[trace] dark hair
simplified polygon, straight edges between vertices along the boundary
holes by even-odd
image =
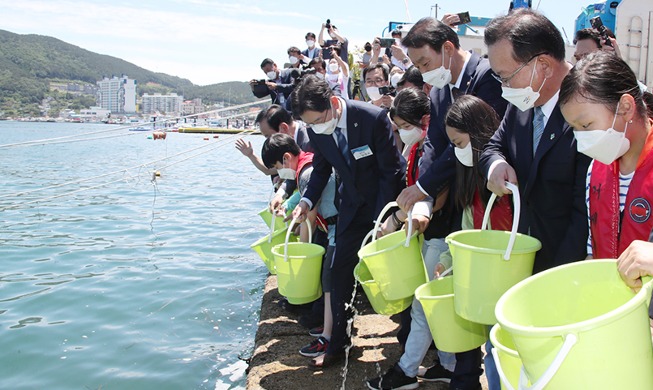
[[[514,60],[521,63],[526,62],[539,54],[546,53],[561,62],[565,60],[565,46],[562,36],[559,31],[551,21],[541,14],[526,8],[519,8],[506,15],[492,19],[486,26],[484,40],[486,46],[491,46],[500,41],[506,39],[512,44]]]
[[[402,45],[409,48],[419,48],[428,45],[439,54],[445,41],[450,41],[457,50],[460,46],[457,33],[447,25],[431,17],[426,17],[421,19],[413,26],[405,37],[401,41]]]
[[[265,58],[262,62],[260,66],[262,70],[265,66],[272,64],[270,65],[274,65],[275,64],[273,60],[269,58]]]
[[[271,168],[278,162],[283,164],[283,155],[286,153],[290,153],[295,156],[299,156],[301,149],[292,137],[286,134],[280,133],[272,135],[264,141],[261,152],[262,160],[266,167]]]
[[[400,80],[397,84],[397,87],[403,87],[406,83],[410,83],[421,89],[424,84],[423,78],[421,72],[412,64],[404,73],[404,74]]]
[[[314,65],[317,64],[321,64],[322,68],[325,69],[324,65],[324,61],[325,62],[323,58],[318,56],[319,57],[314,57],[308,64],[308,68],[314,68]]]
[[[301,53],[301,50],[298,48],[294,46],[292,46],[287,49],[287,54],[290,55],[292,53]]]
[[[366,75],[370,72],[375,70],[377,69],[381,69],[382,71],[383,77],[385,81],[389,81],[389,70],[387,65],[383,63],[377,63],[374,65],[366,67],[363,71],[362,78],[363,84],[365,81]]]
[[[293,121],[291,113],[281,106],[277,104],[272,104],[271,106],[264,110],[264,116],[262,119],[266,120],[268,124],[274,131],[279,132],[279,127],[281,123],[285,123],[290,125]]]
[[[428,96],[421,89],[413,88],[406,88],[399,92],[396,96],[389,111],[390,118],[394,121],[396,116],[415,126],[421,127],[421,120],[423,116],[430,113],[430,101]]]
[[[254,122],[256,124],[260,123],[263,119],[264,121],[265,111],[267,110],[263,109],[257,115]]]
[[[316,38],[316,35],[312,32],[308,32],[305,37],[305,39],[311,38],[314,39]]]
[[[396,29],[391,31],[391,36],[394,37],[397,35],[401,37],[402,34],[400,30]]]
[[[456,168],[455,194],[454,198],[457,205],[461,208],[472,205],[477,190],[486,204],[491,194],[485,188],[485,180],[478,166],[478,161],[483,149],[498,127],[500,119],[492,107],[479,98],[472,95],[463,95],[455,100],[447,112],[445,119],[446,126],[451,127],[461,132],[469,135],[473,154],[474,165],[470,168],[457,161]]]
[[[594,41],[598,48],[602,47],[601,43],[601,39],[599,33],[595,29],[591,28],[586,28],[576,31],[574,39],[572,43],[577,44],[578,41],[583,40],[590,40]]]
[[[611,111],[615,111],[622,95],[629,94],[634,98],[638,114],[644,117],[648,116],[646,102],[638,82],[636,76],[628,64],[616,55],[602,51],[597,51],[591,53],[579,61],[562,82],[559,97],[559,104],[564,105],[576,96],[580,96],[591,102],[602,104]]]
[[[323,112],[327,110],[331,107],[330,99],[333,95],[333,92],[326,81],[321,79],[314,75],[306,75],[300,83],[296,87],[291,96],[293,112],[296,116],[300,116],[307,111]]]

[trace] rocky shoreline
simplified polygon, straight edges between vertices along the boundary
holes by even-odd
[[[397,316],[389,317],[375,314],[363,294],[357,296],[356,305],[359,312],[354,321],[353,341],[354,346],[351,350],[346,370],[344,364],[322,370],[315,370],[308,366],[309,359],[300,355],[297,351],[312,340],[306,328],[299,324],[298,316],[290,313],[277,304],[282,298],[278,293],[276,276],[271,275],[266,280],[264,296],[262,300],[260,319],[255,339],[255,349],[249,364],[246,386],[247,390],[289,390],[313,388],[326,389],[366,389],[366,380],[380,375],[399,359],[402,351],[395,335],[399,328]],[[447,390],[449,385],[440,383],[420,383],[420,389]],[[429,351],[425,359],[427,363],[434,360],[435,351]],[[488,388],[484,375],[481,379],[484,390]]]

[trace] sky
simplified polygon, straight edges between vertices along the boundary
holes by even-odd
[[[286,49],[293,45],[305,50],[305,34],[310,31],[318,35],[322,23],[329,18],[350,42],[350,48],[361,47],[376,36],[380,36],[389,21],[414,22],[425,16],[434,16],[436,2],[439,19],[443,14],[469,11],[472,16],[493,17],[507,13],[510,0],[384,0],[378,1],[332,0],[323,2],[288,0],[140,0],[136,1],[114,0],[0,0],[0,29],[20,34],[35,34],[51,36],[93,52],[117,57],[149,70],[186,78],[199,86],[229,81],[245,81],[263,76],[260,66],[261,61],[268,56],[280,65],[287,61]],[[533,9],[539,4],[539,11],[548,16],[559,29],[565,29],[569,39],[573,39],[574,23],[582,8],[598,0],[533,0]]]

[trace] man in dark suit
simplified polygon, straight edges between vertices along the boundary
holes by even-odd
[[[430,85],[431,111],[429,127],[419,168],[419,177],[416,184],[405,189],[396,200],[405,211],[411,209],[415,203],[428,197],[434,199],[451,185],[455,172],[455,157],[452,146],[445,129],[445,115],[455,98],[463,94],[472,94],[482,99],[492,106],[501,117],[508,103],[501,96],[500,84],[493,77],[488,61],[473,53],[468,52],[460,47],[458,36],[450,27],[432,18],[423,18],[414,25],[401,43],[408,48],[408,55],[416,68],[422,73],[424,81]],[[424,380],[450,382],[450,388],[470,390],[480,388],[481,363],[482,355],[480,348],[457,354],[453,373],[438,364],[422,375],[418,375],[418,369],[432,340],[429,328],[421,305],[414,301],[411,311],[412,319],[404,353],[398,363],[381,377],[368,381],[368,387],[372,389],[410,388],[417,385],[417,377]],[[436,211],[429,222],[429,216],[416,216],[420,225],[429,224],[424,233],[426,254],[436,257],[447,248],[443,238],[452,231],[452,202],[447,202],[445,207]],[[428,269],[429,276],[435,271]]]
[[[266,74],[268,80],[262,84],[257,80],[250,80],[250,86],[255,97],[261,98],[269,95],[273,104],[278,104],[289,110],[290,108],[289,98],[295,86],[295,78],[297,70],[293,69],[279,69],[273,60],[267,58],[262,61],[261,66],[262,71]]]
[[[521,215],[519,223],[519,232],[528,234],[540,240],[543,248],[535,255],[534,273],[562,264],[584,259],[586,255],[586,243],[588,234],[587,213],[585,202],[585,179],[590,159],[577,151],[573,130],[565,121],[558,106],[558,94],[562,81],[572,67],[565,60],[565,46],[559,31],[546,17],[529,9],[518,9],[505,16],[493,19],[486,28],[484,37],[491,67],[503,85],[503,95],[510,103],[500,126],[486,147],[478,164],[488,179],[488,189],[499,195],[511,193],[505,186],[506,181],[518,184],[521,195]],[[498,378],[494,378],[491,361],[486,356],[486,371],[491,390],[498,385]]]
[[[317,202],[334,168],[339,178],[339,184],[336,203],[339,211],[336,229],[336,247],[331,267],[332,275],[331,304],[334,320],[332,335],[326,354],[313,361],[314,366],[325,367],[340,361],[344,357],[346,348],[350,343],[350,335],[347,330],[352,311],[345,306],[351,302],[354,285],[353,269],[358,262],[357,253],[364,237],[373,227],[373,222],[382,208],[397,197],[405,172],[405,162],[396,148],[391,125],[385,111],[371,105],[356,101],[348,101],[335,96],[325,81],[311,75],[306,77],[295,90],[292,100],[295,111],[309,127],[308,132],[314,150],[313,171],[304,196],[292,214],[302,219]]]

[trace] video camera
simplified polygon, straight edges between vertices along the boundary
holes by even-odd
[[[328,20],[327,18],[325,26],[327,29],[331,29],[332,26],[329,18]]]
[[[396,89],[390,86],[385,86],[383,87],[379,87],[379,92],[381,95],[385,95],[396,96]]]

